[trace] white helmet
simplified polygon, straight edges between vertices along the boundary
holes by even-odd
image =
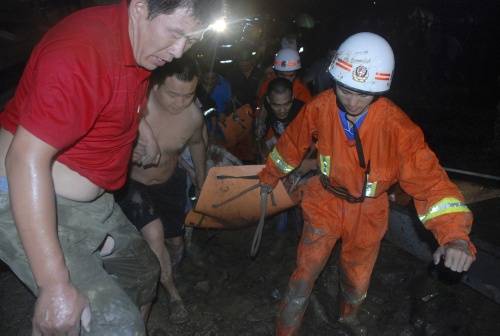
[[[367,32],[362,32],[351,36],[341,44],[328,70],[336,82],[348,88],[358,91],[374,94],[380,94],[389,90],[392,80],[394,68],[394,55],[391,47],[385,39],[378,35]]]
[[[286,72],[298,70],[301,68],[301,62],[299,54],[296,50],[287,48],[282,49],[276,54],[273,67],[274,70]]]

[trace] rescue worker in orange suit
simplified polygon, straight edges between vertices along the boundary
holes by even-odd
[[[396,182],[413,198],[421,223],[433,233],[440,246],[433,255],[436,265],[443,257],[445,266],[457,272],[467,271],[475,258],[476,251],[468,236],[472,222],[472,214],[463,202],[463,197],[455,185],[450,181],[435,155],[429,148],[419,127],[414,124],[399,107],[382,95],[389,90],[394,70],[394,57],[392,49],[385,39],[372,33],[359,33],[350,37],[339,47],[338,52],[329,69],[336,83],[335,88],[323,92],[307,104],[285,131],[270,154],[265,167],[259,174],[262,193],[269,192],[281,178],[299,166],[304,154],[309,148],[312,136],[317,140],[319,176],[311,178],[306,185],[301,205],[305,222],[302,236],[298,248],[296,268],[292,275],[277,318],[276,335],[297,335],[315,281],[325,265],[336,243],[341,239],[340,268],[340,320],[354,335],[364,335],[368,332],[357,317],[357,313],[367,294],[371,275],[379,250],[381,240],[388,226],[388,188]]]
[[[270,81],[277,77],[281,77],[287,79],[293,83],[293,94],[295,98],[305,103],[309,102],[312,97],[310,91],[307,87],[297,76],[297,71],[301,69],[301,62],[299,53],[295,50],[286,48],[281,50],[276,54],[273,67],[274,75],[264,81],[260,86],[257,93],[258,105],[262,102],[264,96],[266,95]]]

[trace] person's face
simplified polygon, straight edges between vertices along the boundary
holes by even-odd
[[[289,112],[293,103],[293,96],[291,91],[281,93],[277,93],[273,92],[266,98],[273,112],[278,119],[285,119]]]
[[[153,89],[161,103],[171,114],[177,114],[181,113],[193,102],[195,95],[196,87],[198,83],[198,79],[196,77],[190,81],[182,81],[173,76],[166,78],[163,84],[154,86]]]
[[[254,64],[252,61],[248,60],[242,60],[238,62],[238,64],[240,69],[243,73],[247,73],[251,72],[254,66]]]
[[[348,89],[337,84],[336,89],[336,95],[347,111],[348,114],[356,116],[362,114],[367,108],[374,98],[374,95],[362,94]]]
[[[153,70],[158,67],[162,66],[174,58],[179,58],[195,43],[201,39],[201,23],[191,15],[189,9],[182,7],[176,9],[170,14],[161,14],[151,19],[148,18],[148,8],[145,0],[132,0],[129,6],[129,32],[134,56],[137,64],[149,70]]]
[[[296,71],[276,71],[276,76],[279,77],[284,78],[290,81],[291,82],[293,82],[296,77]]]

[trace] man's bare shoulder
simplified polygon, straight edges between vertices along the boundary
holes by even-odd
[[[195,123],[194,126],[199,127],[203,124],[203,120],[204,120],[202,111],[201,110],[195,103],[194,101],[189,107],[187,107],[189,115],[191,119],[191,121]]]

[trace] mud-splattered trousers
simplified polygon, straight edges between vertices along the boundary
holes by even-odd
[[[159,278],[159,267],[157,259],[134,227],[128,221],[111,195],[106,193],[92,202],[76,202],[57,196],[58,235],[72,283],[81,292],[89,299],[92,314],[90,332],[81,331],[81,335],[111,336],[146,335],[145,328],[138,307],[151,302],[156,294],[156,289]],[[18,235],[11,213],[8,192],[2,191],[0,195],[0,258],[9,265],[13,272],[37,295],[38,289],[33,278],[28,261]],[[108,234],[115,240],[115,248],[110,256],[100,257],[99,249]]]
[[[338,241],[342,241],[340,257],[341,282],[340,314],[343,319],[352,317],[366,296],[373,267],[378,255],[380,242],[388,226],[388,206],[387,189],[396,182],[413,197],[416,209],[424,226],[432,232],[440,245],[459,239],[469,242],[470,252],[474,254],[475,250],[468,237],[472,221],[472,214],[463,203],[463,197],[455,185],[451,183],[434,154],[428,147],[421,131],[396,105],[386,98],[379,98],[370,105],[365,119],[358,131],[366,166],[362,168],[356,143],[346,137],[333,91],[329,90],[317,96],[301,110],[299,114],[287,128],[270,154],[265,167],[259,175],[262,183],[274,186],[278,180],[298,167],[310,145],[312,137],[317,139],[319,177],[312,178],[304,188],[302,206],[305,223],[302,237],[298,247],[296,268],[292,276],[277,319],[276,335],[297,335],[314,283],[329,257],[334,246]]]

